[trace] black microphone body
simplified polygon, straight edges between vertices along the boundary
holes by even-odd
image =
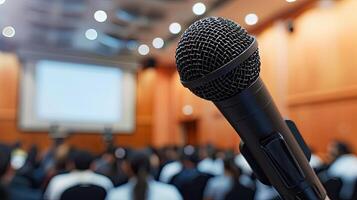
[[[252,85],[244,90],[240,93],[228,99],[214,103],[240,136],[244,144],[251,154],[256,163],[270,182],[284,199],[318,200],[322,200],[326,198],[326,193],[324,189],[309,163],[305,155],[285,122],[282,118],[263,82],[258,78]],[[250,165],[252,159],[247,159]]]
[[[254,37],[250,36],[245,29],[232,21],[217,17],[209,17],[195,22],[183,33],[176,50],[176,63],[182,84],[198,96],[213,102],[241,137],[241,152],[248,162],[258,179],[268,185],[272,185],[284,200],[321,200],[328,199],[325,190],[308,162],[309,157],[306,146],[300,134],[296,134],[296,127],[291,127],[290,121],[284,121],[265,86],[259,77],[260,67],[260,60],[257,43]]]

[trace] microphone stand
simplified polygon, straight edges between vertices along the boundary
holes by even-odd
[[[253,171],[256,176],[263,184],[271,186],[271,185],[267,177],[263,171],[259,166],[254,159],[252,154],[250,152],[245,146],[243,141],[241,141],[240,146],[240,151],[251,167]],[[286,123],[297,142],[304,153],[304,154],[309,162],[311,158],[311,152],[300,133],[295,124],[292,120],[285,120]],[[298,197],[295,199],[302,200],[330,200],[330,198],[326,195],[327,196],[323,199],[317,195],[313,194],[316,192],[312,191],[307,192],[311,196],[305,196],[303,199]]]
[[[290,120],[284,120],[281,116],[262,80],[259,77],[255,82],[243,91],[228,99],[214,103],[221,112],[237,132],[241,139],[240,150],[259,180],[266,185],[273,185],[283,199],[288,200],[325,200],[327,195],[323,186],[314,171],[309,164],[311,153],[295,124]]]

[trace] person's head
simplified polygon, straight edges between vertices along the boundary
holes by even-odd
[[[181,161],[183,164],[185,168],[195,168],[197,165],[199,161],[199,156],[198,152],[196,148],[190,145],[188,145],[183,148],[183,151],[181,155]]]
[[[171,161],[178,160],[179,156],[178,149],[180,148],[173,146],[169,146],[164,148],[164,153],[167,161]]]
[[[346,142],[340,141],[334,141],[330,144],[329,149],[329,154],[332,159],[335,159],[343,155],[347,154],[351,154],[352,152],[351,148],[350,147]]]
[[[233,177],[235,181],[239,180],[240,174],[241,176],[241,171],[239,167],[235,164],[234,159],[235,158],[229,157],[228,157],[224,159],[224,168],[225,174],[226,174]]]
[[[206,147],[206,151],[207,157],[213,160],[215,160],[217,157],[217,150],[212,144],[208,144]]]
[[[147,152],[150,161],[151,167],[153,170],[157,170],[160,166],[160,161],[159,154],[157,150],[158,149],[156,149],[152,147],[149,147],[145,149],[145,152]]]
[[[134,176],[138,176],[141,174],[149,174],[151,170],[150,160],[148,154],[143,151],[133,151],[128,155],[127,159],[126,159],[129,170],[129,175]]]
[[[89,170],[94,159],[94,157],[90,152],[83,150],[74,150],[72,154],[72,158],[71,160],[73,164],[74,169],[80,171]]]

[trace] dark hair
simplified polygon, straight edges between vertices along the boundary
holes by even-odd
[[[82,150],[74,150],[72,154],[72,160],[74,164],[75,169],[80,170],[86,170],[90,169],[90,167],[94,159],[94,157],[90,152]]]
[[[224,159],[224,169],[232,174],[232,175],[234,182],[235,185],[239,185],[240,184],[239,179],[241,174],[241,170],[240,169],[235,163],[233,158],[231,157],[229,157]]]
[[[337,150],[338,156],[347,154],[351,154],[352,152],[352,151],[350,147],[347,143],[340,141],[336,141],[335,144],[335,146]]]
[[[134,151],[136,152],[133,152],[129,155],[127,160],[131,169],[135,176],[136,176],[137,180],[136,184],[133,189],[133,200],[145,200],[147,195],[148,185],[147,178],[151,170],[150,161],[148,155],[143,152],[139,151]]]
[[[207,154],[207,155],[210,159],[215,160],[217,159],[217,149],[211,144],[207,144],[206,148],[205,146],[205,150]]]
[[[199,163],[200,159],[199,161],[198,149],[197,151],[196,147],[189,145],[188,145],[182,149],[181,156],[181,161],[188,161],[195,165],[195,166]]]

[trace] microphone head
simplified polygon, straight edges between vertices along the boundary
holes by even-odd
[[[184,32],[179,41],[176,51],[176,66],[182,82],[188,82],[197,80],[204,77],[237,58],[243,52],[253,43],[254,37],[248,34],[246,30],[234,22],[220,17],[208,17],[195,22]],[[244,61],[228,72],[210,81],[189,88],[193,93],[202,98],[213,101],[219,101],[227,99],[239,93],[248,87],[258,78],[260,70],[260,58],[257,50]]]

